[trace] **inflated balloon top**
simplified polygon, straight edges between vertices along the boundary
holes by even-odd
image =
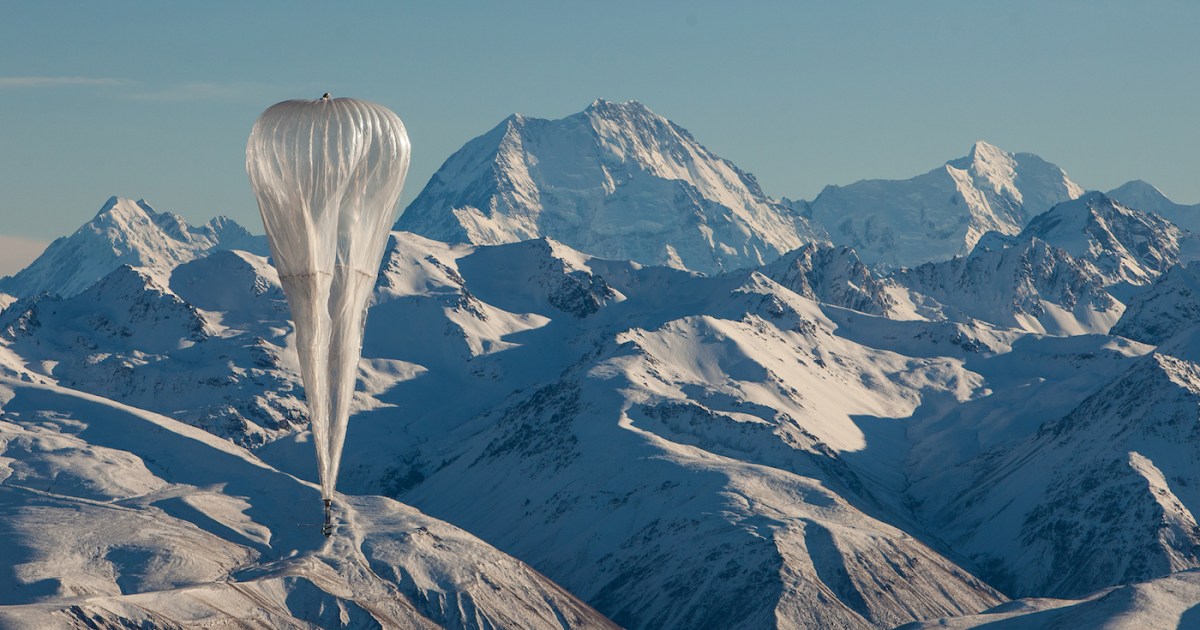
[[[403,123],[393,112],[380,105],[350,98],[331,99],[327,93],[322,99],[285,101],[268,108],[256,121],[247,144],[247,171],[259,205],[274,262],[291,309],[317,460],[322,493],[326,508],[326,535],[330,534],[330,512],[356,379],[367,307],[390,230],[398,215],[398,203],[409,164],[409,142]]]

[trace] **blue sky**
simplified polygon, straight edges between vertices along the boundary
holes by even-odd
[[[91,217],[110,194],[139,198],[198,222],[220,212],[261,233],[261,224],[244,173],[244,145],[251,125],[263,108],[286,98],[314,98],[326,91],[380,102],[396,111],[407,124],[415,152],[404,201],[411,199],[450,153],[512,112],[556,118],[581,110],[595,98],[636,99],[689,129],[704,145],[758,176],[767,194],[811,199],[825,186],[873,177],[906,178],[965,154],[973,140],[985,139],[1010,151],[1032,151],[1060,165],[1085,187],[1106,190],[1134,178],[1146,178],[1179,202],[1200,202],[1198,167],[1200,80],[1200,2],[1021,1],[668,3],[611,1],[600,2],[415,3],[405,2],[5,2],[0,42],[0,250],[16,251],[15,238],[35,244],[70,232]]]

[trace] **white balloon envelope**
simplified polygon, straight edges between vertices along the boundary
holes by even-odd
[[[268,108],[255,123],[247,145],[247,172],[259,205],[274,262],[291,309],[302,379],[305,389],[322,493],[326,508],[326,535],[330,534],[329,507],[334,492],[359,363],[366,312],[390,229],[398,217],[398,202],[409,165],[410,144],[401,119],[383,106],[351,98],[330,99],[327,94],[323,99],[285,101]]]

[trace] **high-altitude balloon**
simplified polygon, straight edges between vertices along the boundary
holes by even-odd
[[[273,259],[291,309],[326,515],[325,535],[330,534],[329,509],[336,483],[361,352],[367,306],[392,224],[398,216],[398,202],[409,164],[410,143],[400,118],[383,106],[351,98],[330,99],[328,93],[322,99],[284,101],[269,108],[256,120],[247,145],[247,172],[258,201]]]

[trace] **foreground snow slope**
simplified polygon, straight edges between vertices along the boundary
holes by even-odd
[[[513,115],[489,132],[473,140],[449,158],[400,218],[395,227],[442,241],[481,244],[501,244],[546,236],[593,255],[707,272],[760,265],[804,243],[824,239],[823,232],[779,202],[764,195],[755,178],[702,146],[684,129],[634,101],[619,103],[598,100],[580,113],[556,121]]]
[[[743,620],[782,626],[880,627],[985,609],[1004,598],[963,568],[966,546],[946,545],[928,533],[942,526],[909,514],[907,481],[931,474],[911,461],[911,453],[929,453],[928,463],[967,462],[996,443],[1020,439],[1100,386],[1071,380],[1081,364],[1092,378],[1116,377],[1144,348],[1126,343],[1105,352],[1105,336],[1042,340],[975,321],[892,320],[844,307],[899,312],[893,293],[844,250],[811,246],[762,269],[705,277],[676,270],[591,258],[549,238],[491,247],[452,245],[395,232],[382,272],[366,338],[360,391],[341,487],[362,494],[387,494],[467,529],[523,560],[628,627],[717,627]],[[166,289],[140,271],[124,267],[96,285],[88,303],[44,298],[4,313],[7,346],[27,378],[53,384],[91,367],[97,392],[106,386],[104,360],[71,362],[70,339],[59,341],[49,331],[69,331],[97,347],[83,353],[119,357],[147,380],[116,380],[132,387],[107,391],[159,408],[190,404],[187,390],[170,393],[171,371],[153,368],[192,356],[191,370],[215,365],[233,389],[196,383],[196,401],[223,390],[231,403],[262,396],[295,381],[286,322],[280,322],[278,286],[261,258],[241,252],[220,252],[172,269]],[[256,456],[300,478],[312,477],[312,451],[298,427],[259,444]],[[255,560],[214,541],[209,567],[181,578],[156,579],[154,590],[177,589]],[[272,362],[236,349],[255,337],[274,349]],[[110,333],[88,331],[88,308],[105,315]],[[96,581],[90,559],[63,573]],[[96,538],[117,545],[123,538],[112,530]],[[61,399],[38,408],[57,412]]]
[[[336,535],[326,540],[319,531],[320,497],[316,487],[269,467],[248,452],[210,434],[169,419],[72,390],[1,379],[0,388],[0,490],[7,571],[0,573],[0,622],[17,627],[91,627],[170,626],[243,627],[247,624],[278,627],[612,627],[608,621],[530,568],[464,532],[390,500],[378,497],[339,497]]]
[[[1049,628],[1088,628],[1100,630],[1174,630],[1200,627],[1200,572],[1186,571],[1166,577],[1101,591],[1079,600],[1038,599],[1020,600],[1003,604],[981,614],[905,625],[902,630],[986,628],[990,630],[1039,630]]]

